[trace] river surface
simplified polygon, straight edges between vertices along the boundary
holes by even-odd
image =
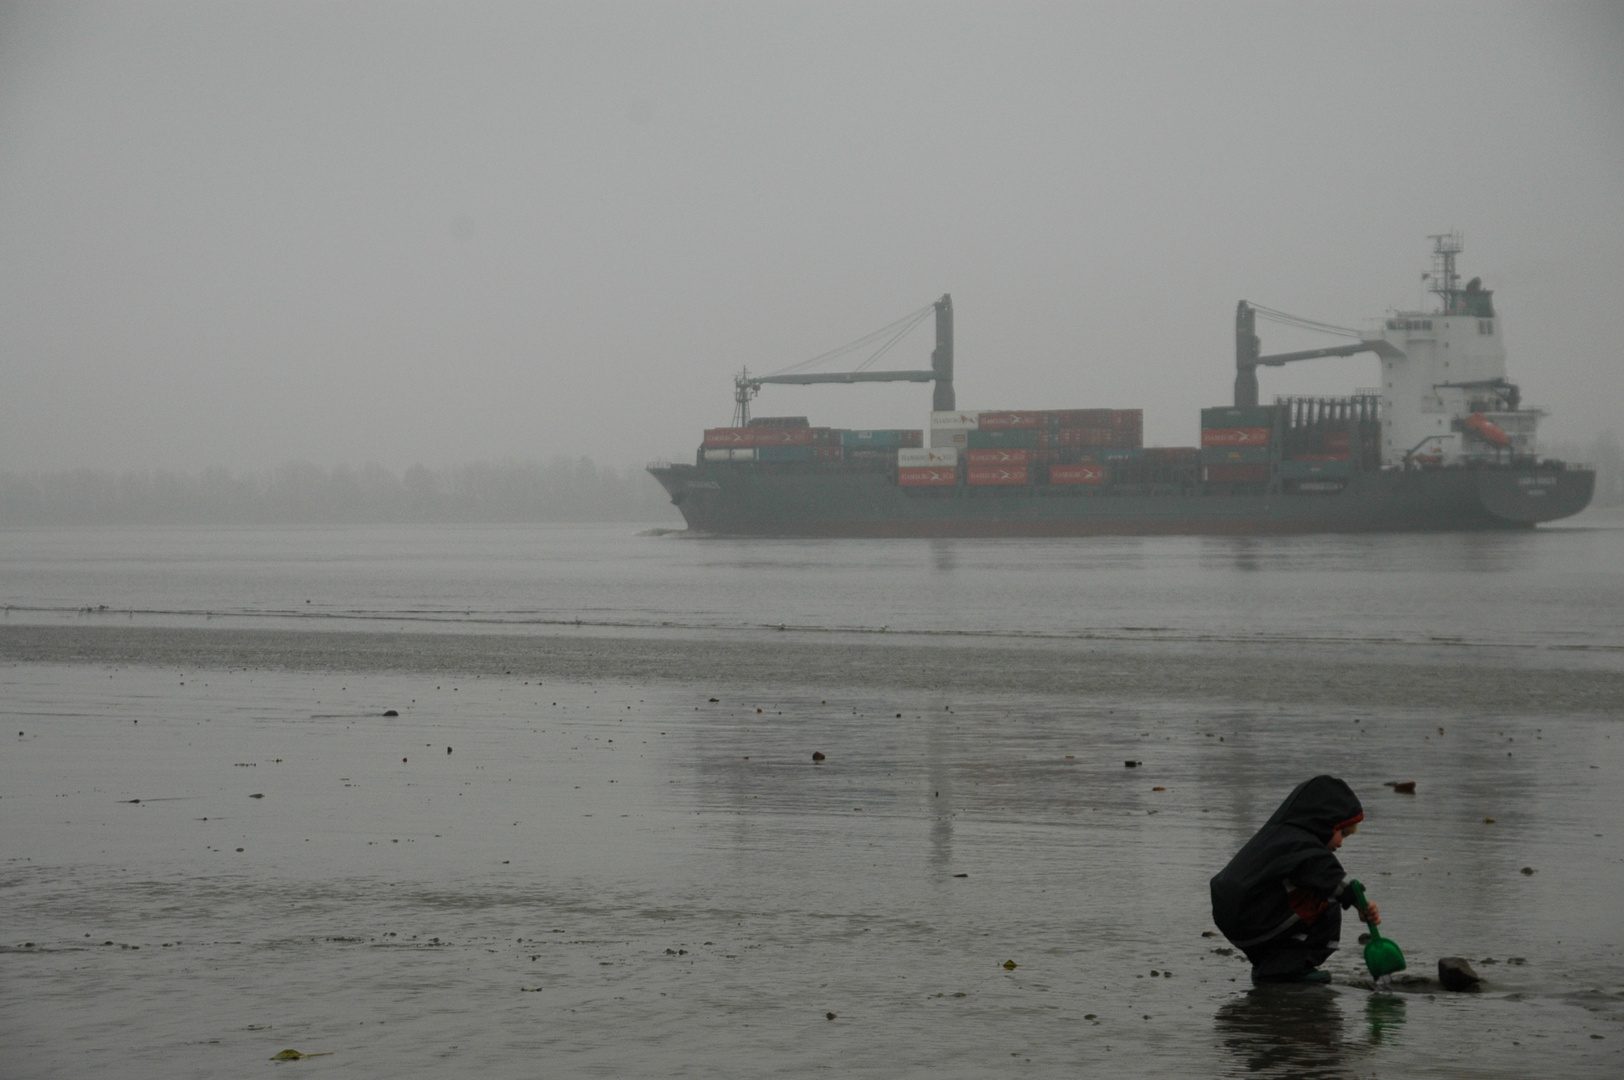
[[[638,534],[627,527],[0,530],[0,1038],[8,1077],[240,1075],[256,1066],[366,1076],[1614,1076],[1624,1072],[1624,529],[1580,525],[1506,536],[1101,539],[1040,541],[732,541]],[[1411,961],[1406,976],[1372,987],[1346,922],[1329,989],[1250,988],[1247,965],[1211,932],[1206,883],[1298,780],[1340,774],[1362,795],[1368,821],[1341,852]],[[1475,993],[1448,993],[1429,980],[1437,958],[1467,956],[1486,981]],[[330,1055],[272,1067],[283,1048]]]

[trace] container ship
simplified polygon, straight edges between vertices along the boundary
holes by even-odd
[[[1243,301],[1237,306],[1234,403],[1201,410],[1198,446],[1145,447],[1142,410],[1111,408],[958,410],[953,385],[953,309],[950,295],[861,342],[881,343],[875,357],[934,312],[936,340],[929,370],[780,374],[736,377],[733,424],[705,431],[693,463],[659,463],[649,466],[693,531],[726,535],[884,537],[1339,533],[1526,529],[1580,512],[1591,500],[1596,474],[1587,467],[1539,457],[1536,434],[1543,411],[1523,405],[1518,387],[1507,378],[1505,350],[1491,292],[1476,278],[1461,286],[1455,264],[1463,241],[1454,233],[1435,236],[1430,290],[1439,297],[1436,311],[1392,312],[1357,331],[1315,323]],[[805,417],[749,415],[761,386],[896,381],[934,383],[928,428],[859,430],[812,426]],[[1260,405],[1257,368],[1369,352],[1381,363],[1381,387],[1338,398],[1281,397]],[[1257,331],[1258,318],[1338,332],[1356,339],[1346,345],[1265,355]]]

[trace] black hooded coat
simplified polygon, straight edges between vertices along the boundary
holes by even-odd
[[[1361,803],[1348,785],[1339,779],[1321,774],[1297,786],[1268,821],[1210,882],[1214,922],[1227,938],[1257,963],[1279,943],[1302,936],[1304,929],[1323,919],[1340,923],[1340,912],[1325,910],[1334,903],[1345,909],[1354,903],[1342,865],[1327,845],[1336,827],[1360,820],[1363,814]]]

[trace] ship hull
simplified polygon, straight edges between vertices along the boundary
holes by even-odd
[[[1339,490],[1237,494],[1220,492],[1083,490],[1055,486],[906,488],[897,486],[887,473],[802,470],[745,463],[658,466],[650,469],[694,531],[726,535],[861,537],[941,537],[1428,532],[1526,529],[1580,512],[1590,502],[1595,473],[1579,469],[1450,469],[1370,472],[1355,475]]]

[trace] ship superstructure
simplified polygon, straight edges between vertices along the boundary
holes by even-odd
[[[1491,292],[1475,277],[1461,287],[1455,257],[1464,249],[1460,233],[1435,235],[1431,291],[1440,298],[1436,310],[1393,312],[1369,326],[1366,339],[1387,344],[1382,353],[1383,464],[1398,468],[1413,460],[1446,465],[1535,457],[1540,410],[1521,407],[1520,390],[1507,379],[1507,355]]]

